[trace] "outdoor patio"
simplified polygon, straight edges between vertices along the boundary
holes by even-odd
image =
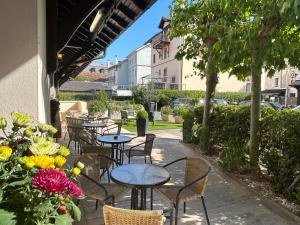
[[[205,194],[206,205],[211,224],[244,224],[269,225],[300,224],[293,215],[269,200],[258,196],[250,190],[244,185],[229,177],[214,163],[211,163],[212,169],[209,176],[209,182]],[[193,150],[189,146],[182,143],[181,138],[182,134],[178,128],[173,130],[155,131],[156,137],[152,154],[153,164],[163,165],[174,160],[184,156],[198,156],[205,157],[198,152]],[[80,222],[76,222],[77,225],[95,225],[104,224],[101,206],[96,212],[95,207],[95,201],[91,199],[86,199],[80,202],[80,207],[82,211],[82,218]],[[191,201],[187,203],[187,211],[183,215],[182,205],[179,211],[180,224],[206,224],[204,213],[200,199]],[[179,184],[183,182],[184,168],[183,162],[170,167],[171,178],[170,183],[174,183]],[[130,209],[130,191],[121,200],[116,202],[116,207]],[[162,209],[166,207],[154,191],[154,209]],[[77,159],[78,155],[74,150],[74,146],[72,146],[72,155],[69,162],[71,165],[73,160]],[[144,159],[134,158],[131,162],[140,163],[144,163]],[[134,134],[122,129],[122,134],[136,136]],[[150,201],[148,196],[147,209],[150,209]],[[164,224],[169,224],[168,218]],[[69,140],[61,141],[66,144]],[[124,163],[127,163],[127,158],[125,158]]]

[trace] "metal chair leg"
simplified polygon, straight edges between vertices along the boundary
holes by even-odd
[[[150,205],[152,211],[153,209],[153,189],[152,187],[150,193],[150,198],[151,202]]]
[[[178,223],[177,219],[178,221],[178,203],[175,208],[175,225],[179,224]]]
[[[174,224],[173,223],[173,208],[171,208],[170,211],[170,225]]]
[[[145,165],[147,163],[146,160],[146,156],[144,156]]]
[[[152,158],[150,154],[150,162],[152,165]]]
[[[202,195],[201,198],[203,206],[204,209],[207,222],[208,225],[210,225],[210,223],[207,211],[204,198]]]
[[[96,212],[98,208],[98,201],[100,200],[96,199]]]
[[[186,202],[184,202],[183,212],[186,213]]]

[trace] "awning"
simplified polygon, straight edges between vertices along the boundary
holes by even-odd
[[[286,89],[284,88],[276,88],[272,89],[268,89],[261,91],[261,94],[265,95],[269,94],[270,95],[285,96]]]

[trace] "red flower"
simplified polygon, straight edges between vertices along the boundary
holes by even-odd
[[[83,197],[83,194],[80,188],[76,184],[69,180],[63,172],[52,169],[43,169],[45,170],[40,170],[35,176],[32,181],[32,183],[33,187],[37,188],[42,189],[50,193],[68,192],[70,194],[75,197]]]

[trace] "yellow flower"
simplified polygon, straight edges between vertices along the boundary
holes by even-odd
[[[38,142],[32,144],[29,148],[31,152],[35,155],[51,155],[55,154],[59,151],[59,147],[60,145],[56,143],[49,141],[48,141],[45,139],[39,139]]]
[[[33,136],[34,132],[32,129],[33,128],[28,128],[24,130],[23,135],[29,138]]]
[[[21,161],[28,167],[30,168],[29,165],[32,167],[31,165],[34,164],[35,167],[43,169],[51,168],[55,168],[54,161],[54,159],[48,156],[29,156],[31,157],[24,156],[26,157],[22,157]]]
[[[55,134],[57,131],[57,129],[51,125],[47,124],[39,123],[37,126],[39,130],[39,131],[43,132],[47,132],[51,134]]]
[[[12,149],[10,147],[6,146],[0,146],[0,161],[4,161],[8,159],[12,154]]]
[[[72,172],[74,173],[72,174],[79,175],[81,171],[80,170],[79,168],[75,167],[76,168],[73,168]]]
[[[35,163],[31,161],[27,161],[26,160],[25,165],[28,169],[30,169],[35,166]]]
[[[26,114],[25,113],[13,112],[11,114],[13,122],[13,125],[19,127],[25,127],[29,126],[32,122],[32,118]]]
[[[54,162],[57,167],[62,167],[66,162],[67,161],[66,158],[60,155],[59,155],[54,158]]]
[[[76,167],[82,170],[84,167],[85,166],[82,162],[78,161],[76,164]]]
[[[65,146],[61,146],[59,150],[59,154],[66,157],[67,156],[70,154],[70,150],[66,147]]]
[[[2,129],[6,127],[7,126],[7,122],[5,118],[4,117],[0,117],[0,128]]]

